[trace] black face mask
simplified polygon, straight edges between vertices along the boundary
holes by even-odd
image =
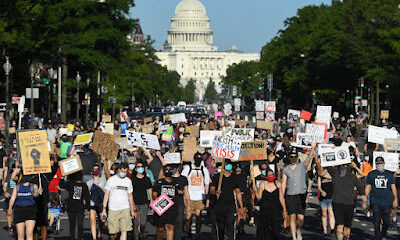
[[[170,169],[165,169],[164,173],[165,177],[171,177],[173,175],[174,171],[172,168],[168,168]]]

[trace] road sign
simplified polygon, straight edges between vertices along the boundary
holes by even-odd
[[[22,97],[12,97],[12,104],[18,104],[21,100]]]
[[[49,78],[41,78],[41,83],[45,84],[49,84],[51,79]]]
[[[33,88],[33,98],[35,99],[39,99],[39,88]],[[26,88],[26,98],[31,98],[31,88]]]

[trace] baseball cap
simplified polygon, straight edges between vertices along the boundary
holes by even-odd
[[[385,162],[383,157],[377,157],[375,160],[375,164],[384,164],[384,162]]]

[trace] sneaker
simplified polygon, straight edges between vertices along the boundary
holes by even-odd
[[[252,226],[253,228],[254,224],[254,217],[251,217],[250,221],[249,222],[249,226]]]
[[[367,211],[367,217],[370,218],[371,216],[371,212],[369,211]]]
[[[297,231],[296,238],[298,240],[302,240],[302,236],[301,231]]]

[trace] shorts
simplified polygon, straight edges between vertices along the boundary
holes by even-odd
[[[325,209],[326,208],[332,207],[332,199],[322,199],[324,200],[320,200],[320,207]]]
[[[15,224],[22,223],[29,220],[33,220],[36,221],[37,217],[37,209],[35,205],[31,206],[16,206],[14,209],[14,214],[13,212],[14,217],[13,220]]]
[[[352,204],[345,204],[333,203],[333,208],[335,219],[336,225],[343,225],[346,227],[351,228],[352,224],[353,217],[354,211],[354,205]]]
[[[131,212],[129,208],[121,210],[109,210],[108,213],[108,229],[110,234],[115,234],[121,232],[131,231],[133,229],[132,226],[132,219]]]
[[[306,200],[306,194],[299,194],[297,195],[287,195],[286,198],[286,207],[289,215],[294,214],[299,214],[303,215],[305,214]]]
[[[94,210],[99,216],[102,212],[103,208],[100,206],[90,206],[90,210]]]
[[[163,227],[168,224],[171,225],[175,225],[176,220],[178,217],[178,208],[175,204],[172,206],[165,212],[160,216],[159,217],[157,213],[154,213],[153,215],[155,219],[156,227],[159,228]]]
[[[205,206],[204,207],[203,200],[199,200],[193,201],[195,200],[190,200],[191,211],[195,211],[199,210],[199,211],[203,210]]]

